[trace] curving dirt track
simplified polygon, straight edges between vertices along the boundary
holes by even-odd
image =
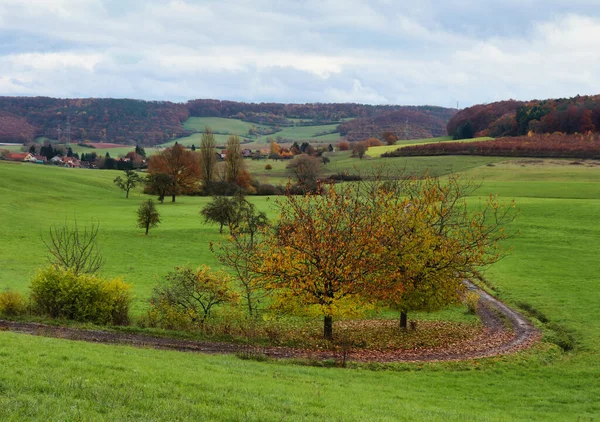
[[[43,336],[107,344],[113,344],[169,350],[214,354],[262,354],[272,358],[302,358],[322,360],[329,359],[368,362],[401,362],[454,361],[488,357],[512,353],[530,346],[541,338],[541,333],[522,315],[480,289],[466,280],[467,289],[478,293],[480,297],[478,313],[485,328],[481,334],[466,341],[441,348],[387,351],[383,352],[359,350],[335,351],[312,351],[282,347],[257,347],[240,344],[204,341],[192,341],[119,332],[62,327],[30,322],[20,322],[0,320],[0,330]]]

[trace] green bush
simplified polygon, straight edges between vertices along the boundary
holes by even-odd
[[[106,324],[123,325],[128,323],[128,312],[131,301],[130,286],[118,279],[108,281],[96,276],[85,274],[76,274],[72,271],[53,266],[40,270],[30,285],[32,305],[34,310],[38,313],[53,318],[62,318],[85,322],[91,322],[99,324]]]
[[[213,309],[225,305],[237,304],[240,295],[230,289],[230,277],[224,273],[214,273],[206,265],[195,270],[188,267],[178,267],[166,276],[166,282],[162,283],[155,288],[153,296],[150,301],[150,308],[144,319],[144,324],[154,327],[175,330],[192,330],[198,328],[204,329]]]
[[[480,297],[476,292],[468,291],[465,296],[464,302],[467,307],[469,315],[470,314],[475,314],[477,313]]]
[[[27,311],[27,305],[26,301],[21,294],[17,292],[9,291],[4,292],[0,293],[0,315],[9,316],[17,316],[25,314]]]

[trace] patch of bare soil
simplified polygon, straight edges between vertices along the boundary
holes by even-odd
[[[161,337],[156,337],[135,333],[127,333],[54,326],[30,322],[0,321],[0,330],[43,336],[107,344],[116,344],[159,349],[212,354],[262,354],[272,358],[301,358],[321,360],[331,359],[364,362],[400,362],[453,361],[487,357],[512,353],[530,346],[541,338],[540,332],[520,314],[470,283],[466,282],[469,289],[478,293],[480,297],[478,313],[481,319],[483,327],[472,331],[467,335],[453,337],[448,341],[436,346],[429,347],[416,344],[411,348],[397,348],[378,350],[355,349],[339,347],[335,350],[308,350],[285,347],[258,347],[232,343],[184,340]],[[421,322],[423,329],[427,327],[428,322]]]

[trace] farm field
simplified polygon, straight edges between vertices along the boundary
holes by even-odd
[[[330,369],[245,361],[232,356],[211,356],[100,345],[0,332],[0,420],[78,419],[111,420],[121,419],[168,420],[176,414],[179,419],[243,420],[499,420],[594,420],[600,413],[600,319],[599,262],[595,253],[600,246],[600,228],[596,225],[600,199],[600,167],[589,163],[577,167],[560,160],[517,160],[506,162],[458,164],[454,157],[428,157],[430,161],[411,164],[424,170],[425,163],[443,169],[448,159],[468,175],[484,180],[478,194],[498,193],[505,200],[515,199],[521,211],[515,226],[522,234],[511,241],[515,251],[486,273],[490,281],[508,303],[526,302],[571,331],[579,344],[574,352],[564,353],[546,343],[514,356],[457,363],[394,366],[396,370]],[[116,172],[73,169],[0,163],[0,218],[7,223],[0,235],[0,288],[9,287],[25,291],[30,276],[45,262],[39,236],[49,224],[76,217],[81,224],[98,217],[107,264],[104,273],[133,282],[139,311],[156,278],[177,264],[214,263],[206,242],[219,238],[217,227],[203,224],[197,212],[207,198],[178,198],[178,203],[160,206],[164,222],[146,237],[134,225],[134,211],[143,198],[138,192],[128,200],[111,184]],[[260,209],[270,211],[269,203],[263,198],[252,198]]]
[[[190,131],[199,132],[203,132],[208,125],[214,132],[224,134],[229,134],[241,136],[247,136],[248,130],[254,126],[258,127],[263,125],[256,125],[251,123],[236,119],[213,117],[191,117],[183,123],[183,128]]]

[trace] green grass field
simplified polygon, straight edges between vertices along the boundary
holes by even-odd
[[[513,356],[460,363],[405,364],[386,371],[305,367],[282,363],[244,361],[230,356],[210,356],[90,344],[0,332],[0,420],[389,420],[476,421],[537,420],[598,420],[600,413],[600,261],[596,256],[600,245],[600,227],[597,223],[600,206],[600,165],[572,165],[560,160],[513,160],[508,162],[481,157],[427,157],[389,160],[400,168],[429,169],[440,174],[458,170],[483,182],[473,201],[495,192],[505,201],[515,199],[521,214],[514,226],[521,234],[510,242],[515,251],[485,273],[507,303],[527,302],[573,332],[579,347],[567,354],[546,343]],[[146,237],[135,226],[134,211],[145,196],[135,192],[129,200],[111,183],[117,172],[35,166],[0,162],[0,218],[5,227],[0,234],[0,288],[8,287],[25,291],[29,279],[44,262],[44,249],[38,237],[52,224],[77,218],[81,225],[95,217],[100,222],[101,242],[106,259],[105,274],[133,282],[139,312],[157,277],[177,264],[215,264],[206,243],[218,239],[218,227],[203,224],[198,213],[207,198],[185,197],[159,207],[164,222]],[[360,160],[340,155],[338,167],[357,161],[365,168],[386,159]],[[258,208],[271,212],[266,198],[253,198]]]
[[[231,134],[241,136],[247,136],[248,130],[254,126],[258,126],[251,123],[235,119],[212,117],[191,117],[183,123],[184,129],[196,132],[204,132],[207,126],[211,128],[214,132],[225,134]]]

